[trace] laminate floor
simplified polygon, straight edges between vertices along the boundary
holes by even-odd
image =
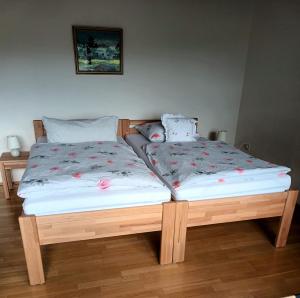
[[[129,297],[146,298],[167,297],[171,298],[188,297],[281,297],[300,292],[300,229],[299,216],[295,216],[287,247],[282,249],[275,249],[270,242],[279,220],[250,221],[215,225],[188,229],[187,238],[186,262],[179,264],[160,266],[157,257],[160,233],[151,233],[45,246],[43,251],[46,276],[46,284],[38,286],[28,286],[25,261],[17,218],[21,212],[21,202],[14,194],[11,200],[4,200],[2,188],[0,186],[0,297],[13,298],[38,297]]]

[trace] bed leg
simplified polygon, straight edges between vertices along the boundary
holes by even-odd
[[[8,186],[9,190],[13,189],[12,174],[10,169],[8,169],[7,171],[6,169],[6,174]]]
[[[279,229],[277,235],[275,244],[276,248],[278,248],[285,247],[287,240],[290,228],[294,210],[296,202],[297,202],[298,191],[294,190],[292,190],[288,192],[287,198],[282,216],[280,222]]]
[[[175,217],[176,207],[176,203],[174,202],[168,202],[163,204],[162,227],[161,241],[160,256],[160,264],[163,265],[167,264],[171,264],[173,259],[173,252],[174,230]]]
[[[186,236],[187,229],[188,211],[189,205],[187,201],[180,201],[176,202],[176,212],[175,225],[174,242],[173,259],[173,263],[182,262],[183,262],[185,258],[185,254]]]
[[[31,285],[43,284],[45,281],[41,252],[38,233],[35,216],[19,216],[19,222],[23,244],[29,279],[30,286]]]

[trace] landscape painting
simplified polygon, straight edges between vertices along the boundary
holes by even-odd
[[[73,26],[73,35],[76,71],[77,74],[123,74],[123,44],[122,46],[123,34],[122,29],[116,28],[85,27],[84,27]]]

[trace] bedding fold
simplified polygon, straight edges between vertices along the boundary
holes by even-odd
[[[163,184],[134,152],[129,146],[121,143],[113,142],[85,142],[68,144],[58,143],[46,143],[36,144],[32,146],[27,168],[22,178],[18,191],[18,196],[25,198],[38,198],[46,194],[60,195],[74,192],[84,194],[84,192],[95,191],[100,195],[112,191],[124,191],[142,189],[146,188],[156,190],[165,188]]]
[[[291,180],[289,175],[287,175],[290,169],[286,167],[277,165],[258,159],[239,150],[223,142],[217,141],[210,141],[202,138],[201,141],[195,142],[159,143],[143,145],[148,158],[153,166],[166,182],[173,190],[173,195],[186,189],[190,192],[194,187],[199,196],[207,197],[207,189],[213,190],[214,195],[219,188],[221,193],[232,186],[243,189],[243,185],[254,191],[258,181],[270,182],[275,181],[274,185],[275,189],[289,189]],[[264,188],[262,182],[260,188]]]

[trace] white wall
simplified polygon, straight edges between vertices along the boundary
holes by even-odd
[[[253,26],[249,47],[244,86],[239,117],[236,144],[251,143],[251,152],[260,157],[292,168],[292,179],[294,188],[300,189],[300,136],[299,132],[300,126],[300,2],[296,0],[271,0],[267,1],[258,1],[254,11]]]
[[[139,118],[150,118],[157,117],[164,112],[180,112],[190,116],[199,116],[202,136],[215,129],[228,129],[229,143],[234,141],[250,30],[252,1],[225,0],[189,1],[171,0],[136,0],[40,1],[36,0],[10,1],[0,0],[0,126],[0,152],[6,151],[5,138],[8,134],[16,134],[20,136],[26,150],[34,141],[32,119],[40,119],[43,115],[65,118],[93,117],[102,114],[114,114],[120,117]],[[87,25],[119,27],[124,28],[124,76],[94,75],[75,75],[71,29],[71,25]]]

